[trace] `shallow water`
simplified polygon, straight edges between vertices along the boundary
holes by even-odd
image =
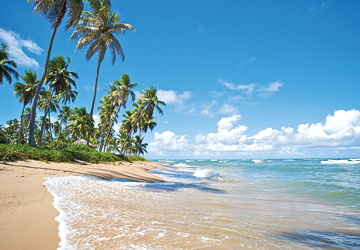
[[[311,159],[307,160],[195,160],[160,160],[159,162],[174,164],[173,168],[159,168],[151,172],[166,180],[162,183],[136,183],[117,180],[107,181],[84,177],[65,177],[49,178],[45,184],[55,197],[55,205],[60,212],[60,232],[62,249],[251,249],[360,249],[360,167],[358,160]]]

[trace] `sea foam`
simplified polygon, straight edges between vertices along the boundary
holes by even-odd
[[[342,160],[330,160],[322,161],[319,163],[324,164],[358,164],[360,163],[360,159],[354,159],[346,160],[348,159],[344,159]]]

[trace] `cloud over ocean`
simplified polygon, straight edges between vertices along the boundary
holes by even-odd
[[[305,123],[299,124],[297,128],[288,127],[274,128],[269,127],[260,131],[254,135],[247,135],[246,132],[248,128],[246,125],[240,125],[241,115],[237,114],[221,118],[217,124],[218,128],[216,132],[205,134],[198,134],[193,138],[188,138],[184,135],[178,135],[174,132],[170,131],[166,131],[162,133],[155,132],[154,138],[149,147],[149,151],[154,154],[160,156],[171,156],[173,152],[181,153],[185,157],[189,157],[194,156],[198,157],[215,156],[220,157],[249,156],[253,155],[267,157],[285,156],[292,157],[298,156],[311,157],[311,152],[324,150],[331,151],[333,155],[360,149],[360,111],[354,109],[349,110],[337,110],[327,116],[324,121],[313,124]]]

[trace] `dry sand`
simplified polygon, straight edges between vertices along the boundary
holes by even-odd
[[[28,160],[30,161],[22,161],[10,162],[6,164],[0,162],[0,249],[33,249],[42,250],[57,249],[60,241],[58,230],[59,223],[55,219],[60,213],[53,207],[54,198],[43,184],[46,180],[45,177],[60,177],[72,175],[85,176],[90,176],[108,180],[113,179],[124,179],[141,182],[159,182],[163,180],[147,172],[147,171],[164,165],[159,163],[149,162],[143,162],[116,164],[91,164],[83,162],[78,162],[73,164],[65,163],[46,163],[38,161]]]

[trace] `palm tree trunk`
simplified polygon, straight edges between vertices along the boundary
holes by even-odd
[[[36,145],[35,140],[34,134],[35,126],[36,111],[39,95],[47,73],[48,65],[50,57],[52,47],[54,38],[57,30],[58,26],[55,26],[53,29],[48,48],[46,60],[45,62],[43,74],[37,86],[36,92],[34,97],[32,106],[30,122],[29,135],[29,145],[34,146]]]
[[[93,99],[92,106],[90,114],[89,125],[88,135],[87,142],[87,146],[89,146],[90,138],[92,130],[92,121],[94,106],[96,97],[97,87],[99,72],[101,61],[99,61],[98,64],[96,78],[95,83],[94,94]]]
[[[23,115],[25,107],[25,105],[26,107],[25,102],[22,110],[21,117],[20,121],[21,120],[20,124],[20,128],[18,136],[18,144],[20,144],[22,130],[23,124]]]
[[[45,107],[45,112],[44,117],[42,123],[40,136],[38,144],[38,147],[41,147],[42,145],[42,139],[44,131],[46,117],[47,115],[47,110]]]
[[[20,128],[18,138],[18,144],[20,144],[20,141],[22,129],[22,123],[23,119],[22,119],[24,114],[25,106],[25,102],[24,105],[23,109],[21,113],[20,122]]]
[[[114,117],[113,117],[111,125],[107,134],[106,141],[105,140],[105,145],[107,145],[109,137],[109,136],[111,133],[112,128],[114,124],[116,117],[117,117],[121,107],[123,104],[123,99],[120,104]]]
[[[51,122],[50,113],[52,112],[48,112],[49,120],[49,126],[50,134],[51,141],[52,143],[53,139],[51,127]]]
[[[57,142],[58,141],[59,143],[61,133],[61,129],[62,119],[61,119],[59,124],[59,128],[58,133],[59,134]],[[62,110],[63,110],[66,102],[63,102],[63,106]]]

